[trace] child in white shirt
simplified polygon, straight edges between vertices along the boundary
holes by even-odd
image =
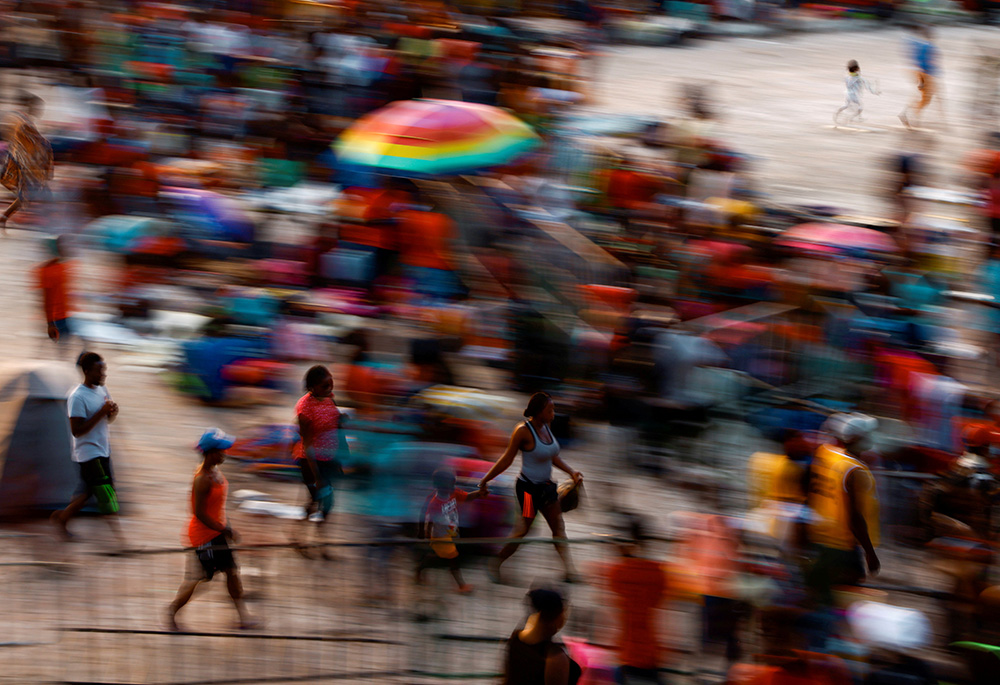
[[[853,110],[853,114],[847,122],[852,124],[855,120],[864,121],[861,117],[863,108],[861,98],[862,91],[866,89],[873,94],[880,95],[880,91],[868,80],[861,76],[858,61],[852,60],[847,63],[848,75],[845,79],[846,87],[846,98],[845,105],[838,109],[834,115],[835,128],[840,122],[840,115],[846,110]]]

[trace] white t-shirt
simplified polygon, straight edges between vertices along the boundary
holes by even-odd
[[[85,462],[100,457],[109,457],[110,453],[108,419],[104,417],[87,433],[73,439],[73,460],[77,462]],[[99,411],[109,396],[104,386],[99,386],[93,389],[81,384],[71,393],[68,403],[68,414],[70,418],[79,418],[88,419]]]

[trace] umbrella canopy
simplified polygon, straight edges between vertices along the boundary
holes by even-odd
[[[501,109],[487,105],[457,101],[427,99],[394,102],[362,118],[342,134],[334,146],[341,163],[380,169],[398,173],[428,176],[452,175],[507,164],[540,144],[540,139],[528,125]]]
[[[895,252],[898,248],[892,238],[886,234],[876,230],[863,227],[829,223],[807,223],[792,228],[784,232],[777,240],[776,244],[809,251],[826,252],[854,251],[877,252]]]

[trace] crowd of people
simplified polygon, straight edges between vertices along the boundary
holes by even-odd
[[[664,658],[659,612],[673,603],[697,596],[702,606],[702,648],[708,656],[718,651],[730,668],[726,683],[776,682],[810,673],[808,682],[853,683],[846,653],[833,646],[844,631],[868,634],[890,619],[875,609],[855,617],[856,588],[880,573],[880,501],[872,469],[878,420],[860,413],[833,413],[814,436],[786,430],[783,454],[753,454],[747,465],[751,511],[745,515],[687,514],[669,562],[650,553],[647,515],[627,512],[614,536],[620,556],[583,578],[572,567],[561,516],[570,493],[578,488],[584,477],[562,460],[552,427],[556,405],[546,392],[532,395],[505,451],[470,492],[456,487],[456,472],[445,467],[434,471],[417,524],[428,547],[414,558],[416,583],[433,566],[447,566],[461,594],[474,591],[462,575],[463,555],[455,545],[467,503],[490,494],[489,484],[521,454],[521,470],[516,483],[516,522],[505,546],[489,565],[489,575],[499,584],[500,563],[511,556],[540,511],[548,522],[569,583],[587,582],[607,587],[617,614],[618,683],[660,682]],[[946,558],[960,560],[946,631],[956,641],[989,630],[993,592],[988,573],[993,504],[1000,491],[989,454],[998,429],[980,421],[966,426],[961,438],[967,452],[925,487],[918,506],[926,540]],[[228,481],[220,469],[237,438],[211,427],[197,441],[202,461],[193,478],[187,536],[191,554],[183,582],[167,613],[170,630],[181,630],[175,617],[202,584],[222,572],[244,630],[262,625],[246,608],[236,557],[229,544],[240,540],[227,518]],[[97,353],[84,352],[77,362],[84,381],[74,390],[67,405],[81,484],[71,505],[51,516],[62,537],[72,539],[66,523],[93,497],[124,549],[128,549],[117,522],[118,506],[112,473],[109,427],[120,411],[106,389],[106,363]],[[306,392],[294,408],[302,438],[296,445],[296,460],[307,492],[304,521],[315,512],[321,525],[332,509],[337,478],[350,458],[341,411],[332,400],[333,376],[325,366],[313,366],[305,376]],[[577,684],[582,674],[580,645],[566,647],[553,638],[565,625],[569,606],[558,588],[540,587],[529,591],[530,616],[509,638],[504,669],[507,683]],[[873,663],[864,682],[894,682],[893,677],[917,677],[913,682],[937,683],[930,663],[915,657],[899,631],[923,631],[927,619],[919,612],[903,610],[902,623],[869,642],[896,657]],[[764,651],[749,661],[743,645],[750,639],[754,614],[765,637]],[[772,582],[763,592],[740,591],[739,579],[755,576]],[[571,476],[564,489],[552,482],[553,465]]]
[[[598,668],[581,640],[559,641],[578,582],[606,589],[615,627],[615,679],[625,683],[661,682],[669,658],[661,612],[676,603],[698,602],[700,654],[721,661],[728,684],[935,682],[935,665],[915,652],[930,645],[924,613],[879,602],[859,589],[904,558],[932,559],[951,582],[940,632],[950,642],[991,640],[998,628],[991,571],[1000,409],[982,379],[993,378],[1000,254],[995,242],[1000,150],[989,140],[970,172],[968,199],[988,216],[960,252],[916,200],[926,176],[925,134],[912,131],[891,170],[892,221],[853,218],[825,207],[776,207],[755,189],[747,159],[724,142],[706,89],[685,89],[681,116],[632,130],[625,145],[606,137],[574,138],[562,126],[586,93],[585,72],[600,34],[600,14],[580,8],[587,30],[574,37],[530,36],[513,24],[430,2],[351,2],[308,22],[278,15],[271,3],[211,3],[207,5],[34,3],[56,39],[44,46],[9,38],[5,66],[49,72],[52,101],[25,91],[1,133],[7,145],[0,181],[14,195],[0,226],[35,225],[69,193],[80,201],[78,222],[116,215],[134,228],[150,218],[194,223],[213,234],[142,235],[125,250],[115,321],[142,331],[151,284],[180,288],[212,276],[184,295],[206,322],[184,351],[179,388],[218,405],[239,385],[282,389],[309,362],[284,443],[264,456],[217,427],[203,432],[190,494],[185,577],[166,614],[171,631],[198,587],[222,573],[243,629],[268,620],[248,610],[228,516],[227,456],[290,474],[305,486],[303,512],[288,543],[303,557],[329,557],[332,513],[346,508],[340,482],[366,482],[372,535],[413,541],[412,580],[446,568],[461,595],[472,593],[470,548],[461,538],[474,510],[479,531],[504,542],[486,561],[489,580],[514,582],[508,565],[541,514],[551,533],[563,583],[529,589],[527,618],[506,638],[506,683],[577,684]],[[355,121],[397,100],[431,98],[502,107],[538,132],[537,149],[512,163],[443,182],[340,163],[330,144]],[[704,513],[677,514],[669,554],[662,554],[658,513],[626,501],[609,536],[616,554],[596,569],[575,564],[563,516],[578,504],[585,477],[561,455],[583,420],[610,426],[609,461],[634,477],[671,479]],[[73,539],[69,524],[93,498],[123,550],[130,546],[121,530],[109,435],[120,410],[106,388],[106,360],[89,349],[76,359],[83,380],[68,399],[68,420],[81,486],[50,521],[62,539]],[[294,244],[243,234],[235,209],[208,229],[212,203],[181,209],[179,197],[241,199],[276,188],[335,183],[341,188],[314,226]],[[36,271],[47,335],[64,350],[87,336],[77,328],[69,234],[49,239],[47,258]],[[899,116],[909,129],[936,95],[941,76],[931,34],[919,27],[911,44],[920,97]],[[497,373],[505,386],[528,396],[521,421],[503,426],[487,392],[472,389],[470,364]],[[462,447],[415,475],[387,458],[416,443]],[[332,313],[368,321],[316,346],[300,330]],[[852,60],[843,112],[860,118],[862,88],[877,91]],[[713,438],[722,423],[747,431],[738,460],[724,460]],[[712,475],[683,484],[680,465],[698,461],[704,451]],[[865,663],[844,646],[850,635],[867,649]],[[13,33],[29,19],[13,11],[3,19]],[[98,170],[57,180],[65,168]],[[882,553],[881,541],[892,537],[895,555]]]

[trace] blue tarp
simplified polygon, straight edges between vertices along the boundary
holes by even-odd
[[[203,338],[185,343],[183,348],[187,372],[197,375],[206,388],[207,396],[202,398],[209,401],[218,401],[224,398],[228,384],[222,377],[223,368],[239,359],[264,358],[268,350],[268,342],[267,338],[203,337]]]

